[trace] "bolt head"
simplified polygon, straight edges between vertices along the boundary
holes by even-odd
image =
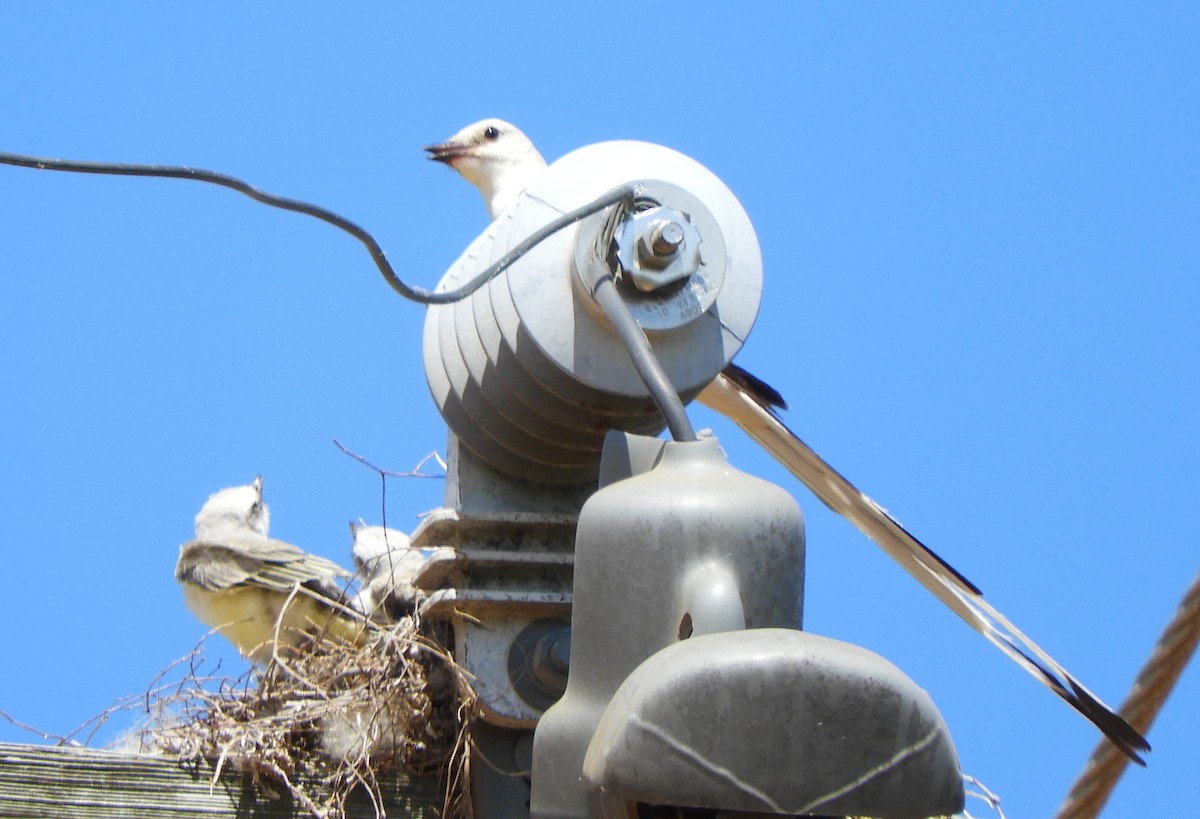
[[[622,225],[617,234],[618,258],[627,280],[643,292],[650,293],[693,275],[702,263],[700,256],[701,237],[685,213],[666,206],[660,206],[635,214]]]
[[[657,256],[672,256],[677,251],[684,241],[684,231],[682,226],[675,222],[670,220],[658,223],[652,233],[652,249]]]
[[[570,632],[568,628],[562,628],[542,636],[535,644],[532,655],[532,671],[534,683],[546,694],[557,697],[565,691],[569,667],[570,649]]]

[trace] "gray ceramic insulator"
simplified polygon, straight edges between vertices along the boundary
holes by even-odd
[[[426,375],[434,400],[461,443],[495,469],[509,476],[542,483],[594,483],[604,434],[611,428],[654,435],[664,425],[625,349],[578,282],[580,248],[590,248],[600,221],[594,218],[556,233],[467,299],[428,310],[423,345]],[[650,341],[670,381],[689,401],[729,363],[749,333],[761,302],[762,272],[758,242],[746,213],[726,186],[702,165],[668,148],[640,142],[608,142],[581,148],[551,165],[544,177],[481,234],[447,272],[437,289],[450,290],[484,270],[537,229],[623,183],[641,182],[649,194],[687,215],[700,236],[701,269],[687,281],[657,294],[631,294],[626,298],[645,327],[654,326]]]
[[[889,662],[864,649],[801,631],[804,570],[803,523],[798,505],[783,489],[730,467],[714,438],[690,443],[658,442],[612,433],[606,443],[602,488],[587,501],[580,516],[576,540],[569,678],[564,696],[544,714],[535,731],[531,809],[534,819],[615,819],[629,816],[633,802],[756,813],[898,817],[949,815],[962,808],[962,778],[949,732],[928,695]],[[636,474],[621,481],[622,468]]]
[[[579,785],[586,748],[605,708],[622,682],[648,657],[690,635],[717,628],[800,628],[803,608],[804,540],[802,513],[793,498],[781,488],[730,467],[714,438],[686,444],[664,443],[658,464],[647,472],[605,486],[584,504],[577,529],[573,600],[570,673],[565,695],[541,717],[535,739],[533,815],[542,818],[588,815],[584,784]],[[622,455],[605,452],[609,461],[643,462],[644,444],[613,433],[609,441]],[[723,578],[733,587],[718,588]]]

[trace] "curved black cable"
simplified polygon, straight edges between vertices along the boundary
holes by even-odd
[[[226,187],[267,205],[308,215],[326,222],[354,236],[366,247],[387,283],[399,294],[409,300],[426,305],[451,303],[465,298],[514,263],[536,245],[558,231],[632,195],[632,186],[624,185],[610,191],[584,206],[568,213],[542,227],[482,273],[454,290],[437,292],[406,284],[396,273],[388,261],[383,250],[371,234],[351,220],[320,206],[266,192],[238,178],[219,172],[182,166],[96,162],[35,157],[0,151],[0,163],[36,169],[98,174],[189,179]]]
[[[381,247],[371,234],[354,222],[323,207],[263,191],[238,178],[219,172],[182,166],[97,162],[35,157],[0,151],[0,163],[37,169],[97,174],[188,179],[226,187],[267,205],[308,215],[326,222],[354,236],[366,247],[386,281],[399,294],[409,300],[426,305],[451,303],[467,297],[514,263],[535,246],[558,231],[608,207],[622,203],[613,210],[599,235],[595,262],[588,275],[592,278],[592,293],[629,352],[636,369],[667,423],[675,441],[695,441],[696,436],[679,396],[655,356],[647,338],[616,289],[607,261],[615,228],[637,195],[640,187],[634,184],[621,185],[538,229],[486,270],[454,290],[435,292],[405,284],[394,271]]]
[[[625,216],[633,200],[633,190],[630,195],[614,208],[599,233],[586,274],[592,295],[607,317],[629,353],[635,368],[667,424],[673,440],[679,442],[694,442],[697,437],[680,397],[657,359],[646,335],[617,289],[608,260],[616,227]]]

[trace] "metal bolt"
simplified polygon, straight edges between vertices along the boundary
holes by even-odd
[[[565,691],[570,657],[570,629],[562,628],[541,637],[534,646],[532,661],[533,682],[545,693],[555,697],[560,696]]]
[[[684,232],[682,226],[673,221],[657,222],[652,233],[652,249],[658,256],[669,256],[675,253],[684,240]]]
[[[642,227],[637,241],[638,261],[643,267],[654,270],[661,270],[668,266],[684,242],[684,230],[677,222],[658,219]]]
[[[556,633],[555,638],[549,649],[549,661],[556,670],[564,673],[569,671],[571,642],[569,629]]]
[[[701,236],[695,226],[691,224],[686,214],[669,206],[657,206],[635,214],[622,224],[617,233],[618,257],[625,280],[644,293],[652,293],[689,277],[697,271],[702,262],[700,255]]]
[[[523,701],[540,710],[548,709],[565,691],[570,660],[570,625],[561,619],[541,619],[528,624],[515,638],[509,648],[507,663],[509,678],[514,688]]]

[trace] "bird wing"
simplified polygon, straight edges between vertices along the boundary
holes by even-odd
[[[1087,689],[1065,669],[985,600],[978,588],[905,529],[880,506],[856,488],[789,429],[772,407],[787,407],[778,392],[740,368],[731,365],[697,396],[702,403],[731,419],[800,480],[827,506],[844,517],[883,549],[941,601],[1027,671],[1091,721],[1134,762],[1145,764],[1138,753],[1150,748],[1143,736]]]
[[[217,542],[209,540],[194,540],[182,545],[176,568],[176,578],[181,582],[193,584],[210,591],[219,591],[245,585],[254,585],[287,593],[297,584],[311,588],[333,598],[341,596],[334,580],[350,574],[335,563],[319,556],[307,553],[292,544],[268,538],[229,537]]]

